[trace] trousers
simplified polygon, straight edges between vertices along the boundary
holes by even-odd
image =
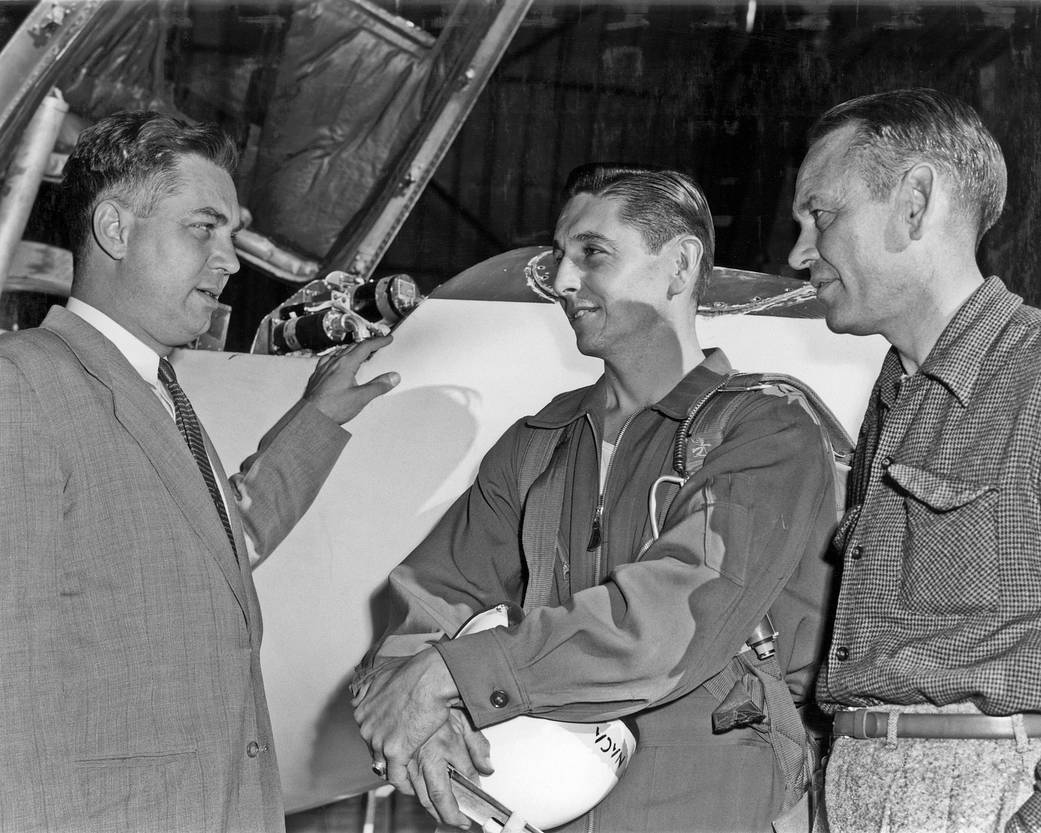
[[[863,739],[836,737],[833,743],[825,774],[824,811],[814,833],[1003,833],[1010,819],[1034,791],[1034,768],[1041,756],[1041,739],[935,739],[931,738]],[[932,706],[878,707],[886,711],[941,713],[948,712],[979,713],[970,703],[940,708]]]

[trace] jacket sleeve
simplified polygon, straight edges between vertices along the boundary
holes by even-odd
[[[0,460],[3,466],[0,478],[0,556],[3,562],[4,579],[0,584],[0,730],[4,747],[0,760],[0,831],[46,830],[48,798],[46,791],[53,778],[46,766],[60,760],[51,751],[59,747],[51,733],[53,725],[53,692],[38,687],[35,673],[53,649],[48,631],[35,627],[37,607],[55,603],[59,596],[53,566],[63,548],[63,491],[66,485],[56,445],[49,434],[46,412],[31,386],[12,361],[0,357]]]
[[[515,464],[523,425],[519,421],[499,439],[482,460],[474,483],[453,504],[422,543],[390,574],[386,600],[388,613],[386,629],[357,668],[356,685],[390,658],[409,656],[446,637],[450,637],[472,614],[503,601],[521,602],[523,591],[523,557],[520,544],[520,514]]]
[[[702,684],[728,663],[794,571],[806,593],[788,593],[791,615],[784,615],[790,641],[801,628],[799,663],[813,664],[820,640],[828,574],[824,553],[835,522],[834,467],[822,433],[805,408],[784,398],[763,395],[737,413],[724,442],[709,454],[702,469],[683,486],[673,503],[661,535],[640,560],[620,566],[600,585],[576,593],[567,605],[533,610],[517,628],[489,630],[437,645],[478,728],[527,712],[564,720],[591,721],[618,717],[678,698]]]
[[[243,462],[239,471],[229,478],[245,531],[260,560],[270,554],[305,513],[322,487],[350,437],[349,433],[307,400],[301,399],[262,437],[257,451]]]

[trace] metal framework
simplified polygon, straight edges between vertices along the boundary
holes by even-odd
[[[374,189],[361,210],[349,221],[323,259],[320,272],[341,269],[362,280],[368,279],[405,221],[456,136],[529,9],[532,0],[458,0],[447,25],[430,47],[432,58],[439,62],[440,85],[432,92],[422,120],[378,188]],[[93,47],[122,24],[127,16],[144,12],[140,4],[118,0],[40,0],[0,53],[0,173],[7,168],[11,153],[36,108],[63,71],[85,59]],[[291,283],[309,280],[311,275],[289,278]]]
[[[86,58],[99,41],[104,38],[129,15],[137,13],[136,4],[117,0],[45,0],[37,3],[22,24],[0,51],[0,172],[5,171],[19,139],[40,103],[49,91],[62,71]]]
[[[466,23],[458,13],[440,37],[436,48],[441,48],[447,37],[458,38],[460,44],[449,71],[423,121],[406,148],[382,190],[374,193],[363,209],[344,230],[324,258],[321,271],[339,269],[363,280],[368,279],[405,221],[460,129],[530,7],[531,0],[498,0],[477,4],[460,0],[456,10],[465,10],[472,19]]]

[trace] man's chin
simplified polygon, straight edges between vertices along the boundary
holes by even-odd
[[[847,334],[852,332],[851,328],[855,326],[855,322],[851,321],[849,315],[845,314],[841,306],[833,301],[829,302],[818,296],[818,300],[824,309],[824,318],[829,329],[833,332],[841,334]]]
[[[192,326],[185,326],[181,328],[179,332],[175,334],[171,333],[166,340],[169,342],[176,342],[177,347],[185,347],[189,346],[201,336],[209,331],[211,322],[208,318],[205,325],[199,324]]]
[[[576,335],[576,347],[579,353],[588,357],[595,358],[602,358],[602,351],[599,346],[590,340]]]
[[[854,319],[849,316],[841,316],[837,310],[829,308],[825,314],[825,320],[828,327],[833,333],[860,336],[875,334],[879,331],[864,322]]]
[[[837,334],[849,334],[852,332],[849,323],[836,316],[826,313],[825,320],[828,327],[831,331]]]

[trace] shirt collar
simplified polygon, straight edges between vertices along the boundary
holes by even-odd
[[[944,385],[962,404],[966,405],[989,349],[1023,302],[1021,297],[1007,290],[1000,278],[993,276],[985,281],[965,302],[946,327],[920,368],[920,372]],[[891,363],[888,356],[883,368]]]
[[[78,298],[70,297],[66,304],[66,309],[93,327],[112,342],[144,380],[154,387],[158,384],[159,355],[139,339],[104,313]]]
[[[691,404],[704,390],[717,383],[719,379],[731,370],[731,364],[720,348],[706,348],[704,360],[687,374],[666,396],[650,407],[673,419],[682,420]],[[536,415],[527,420],[528,424],[538,427],[562,427],[580,417],[602,411],[606,384],[605,378],[601,376],[599,380],[590,387],[558,396]]]
[[[895,348],[891,347],[884,359],[875,387],[881,403],[887,408],[893,408],[898,397],[900,387],[907,374],[906,374],[898,352]]]

